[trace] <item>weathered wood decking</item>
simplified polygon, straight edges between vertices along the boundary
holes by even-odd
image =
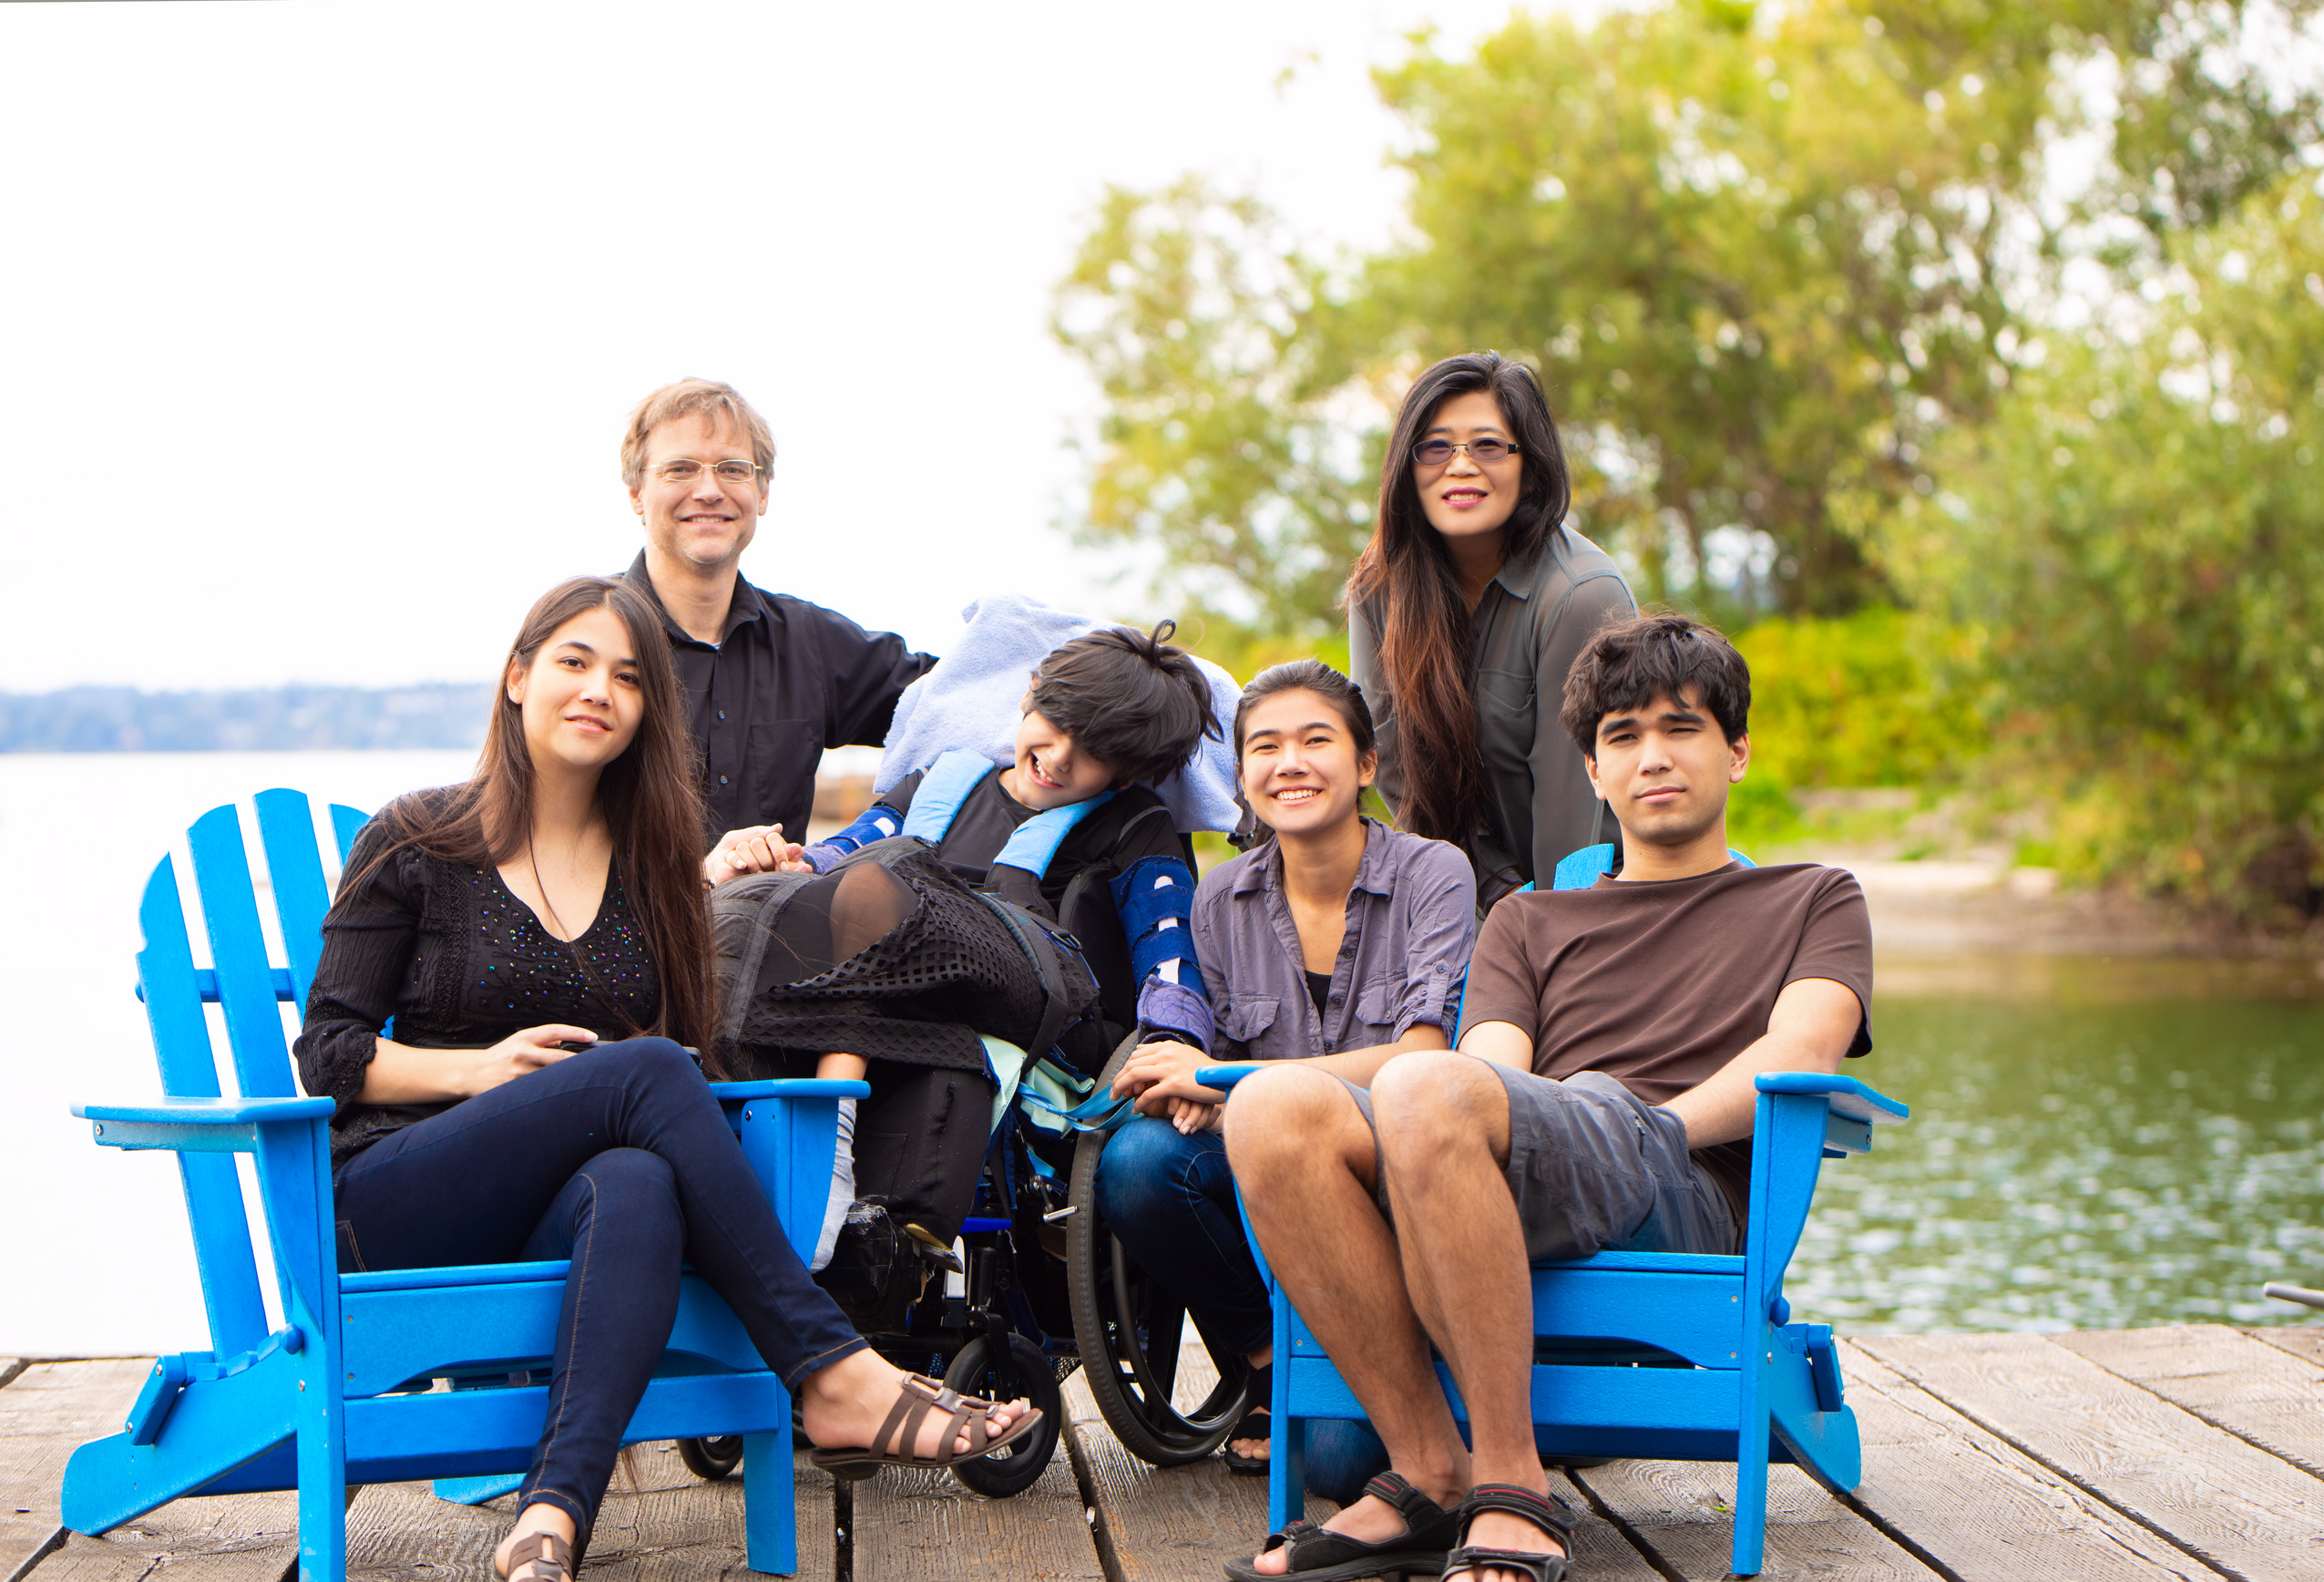
[[[1865,1433],[1865,1484],[1838,1499],[1790,1468],[1776,1469],[1764,1576],[1976,1581],[2103,1578],[2312,1582],[2324,1577],[2324,1327],[2253,1330],[2202,1326],[2135,1331],[1864,1339],[1844,1344],[1848,1392]],[[1032,1489],[1008,1502],[978,1499],[947,1475],[893,1474],[846,1488],[802,1465],[802,1577],[816,1582],[962,1582],[981,1577],[1089,1582],[1213,1582],[1223,1558],[1252,1549],[1263,1529],[1263,1482],[1230,1476],[1219,1462],[1157,1471],[1121,1449],[1077,1382],[1069,1388],[1069,1447]],[[294,1567],[290,1495],[183,1500],[100,1540],[62,1533],[57,1484],[71,1448],[116,1424],[144,1378],[142,1361],[0,1361],[0,1582],[278,1582]],[[1621,1462],[1564,1474],[1561,1491],[1585,1514],[1576,1576],[1592,1582],[1692,1582],[1725,1576],[1732,1471],[1694,1464]],[[666,1446],[640,1446],[609,1496],[585,1573],[595,1582],[742,1577],[740,1485],[695,1481]],[[484,1582],[507,1512],[447,1505],[407,1484],[363,1488],[350,1506],[351,1570]]]

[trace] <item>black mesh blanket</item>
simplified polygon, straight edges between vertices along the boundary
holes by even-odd
[[[721,993],[720,1044],[727,1067],[738,1077],[802,1074],[801,1061],[829,1051],[913,1064],[984,1071],[981,1033],[1028,1048],[1038,1037],[1054,1001],[1063,1012],[1064,1031],[1057,1042],[1070,1063],[1094,1072],[1107,1057],[1094,981],[1069,944],[1062,948],[1032,915],[975,893],[916,839],[897,837],[865,847],[827,874],[754,874],[717,887],[712,903]]]

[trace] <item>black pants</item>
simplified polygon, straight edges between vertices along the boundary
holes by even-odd
[[[586,1537],[609,1478],[622,1434],[665,1348],[677,1310],[681,1262],[690,1263],[732,1307],[767,1364],[790,1386],[865,1345],[809,1275],[781,1228],[716,1100],[684,1050],[666,1039],[640,1039],[596,1046],[386,1136],[347,1163],[335,1184],[342,1269],[384,1269],[570,1258],[549,1382],[548,1415],[518,1505],[543,1499],[568,1512]]]
[[[855,1145],[856,1196],[888,1197],[890,1216],[897,1224],[919,1224],[939,1241],[951,1242],[972,1207],[988,1142],[995,1086],[979,1073],[874,1060],[867,1074],[873,1092],[858,1112]]]

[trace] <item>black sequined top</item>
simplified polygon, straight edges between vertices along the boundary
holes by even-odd
[[[323,921],[323,948],[295,1051],[306,1093],[339,1101],[333,1126],[333,1168],[396,1129],[451,1107],[449,1103],[381,1107],[358,1102],[380,1032],[414,1048],[485,1048],[522,1029],[550,1023],[576,1024],[613,1039],[652,1025],[660,1002],[659,978],[627,901],[617,859],[594,920],[570,945],[553,937],[495,872],[468,867],[407,847],[339,895]],[[347,875],[360,877],[394,837],[376,818],[358,837],[346,866]]]

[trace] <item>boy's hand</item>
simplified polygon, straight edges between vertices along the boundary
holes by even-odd
[[[1174,1098],[1169,1101],[1171,1123],[1181,1135],[1189,1135],[1203,1131],[1216,1131],[1222,1128],[1224,1107],[1223,1104],[1208,1104],[1189,1100]]]
[[[1200,1049],[1173,1040],[1141,1045],[1118,1075],[1111,1092],[1114,1097],[1135,1097],[1137,1113],[1158,1116],[1171,1114],[1167,1106],[1174,1100],[1212,1105],[1223,1104],[1225,1094],[1202,1085],[1193,1080],[1195,1071],[1212,1058]]]

